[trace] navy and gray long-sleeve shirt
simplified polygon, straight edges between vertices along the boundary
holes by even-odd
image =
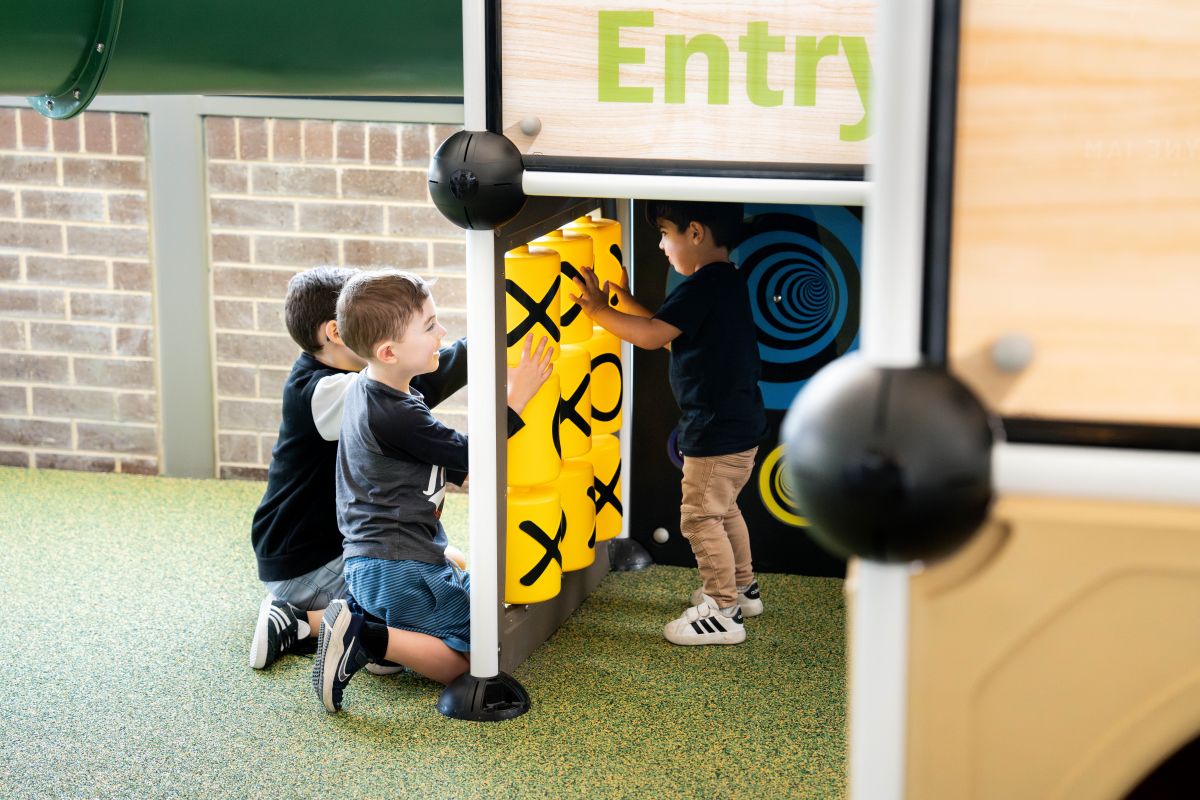
[[[468,438],[435,419],[429,410],[466,384],[466,343],[461,340],[441,351],[437,371],[414,378],[406,394],[371,378],[369,366],[345,395],[336,473],[337,514],[345,558],[359,556],[442,564],[447,540],[440,521],[447,479],[460,485],[468,470]],[[508,413],[508,431],[510,436],[523,426],[519,416],[510,409]]]

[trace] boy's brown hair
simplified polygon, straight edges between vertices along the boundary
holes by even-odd
[[[374,358],[372,351],[376,344],[387,339],[400,340],[412,318],[419,313],[425,301],[430,295],[429,283],[417,275],[394,269],[384,269],[358,273],[344,285],[337,303],[337,322],[342,339],[349,348],[362,358]]]
[[[327,266],[319,266],[294,275],[289,281],[284,303],[284,317],[286,326],[291,337],[305,352],[312,354],[321,350],[325,343],[320,334],[320,328],[327,322],[336,318],[336,312],[339,295],[344,285],[358,271],[350,268]]]

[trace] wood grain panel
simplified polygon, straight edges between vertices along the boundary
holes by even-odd
[[[949,345],[951,366],[1003,415],[1142,424],[1200,425],[1200,45],[1200,5],[1190,0],[1151,0],[1134,4],[1109,0],[1071,0],[1036,4],[1026,0],[971,0],[964,3],[960,63],[952,253]],[[1034,361],[1023,372],[1008,376],[992,366],[989,350],[999,335],[1022,332],[1034,342]]]
[[[523,153],[557,156],[831,164],[864,164],[866,159],[866,140],[842,141],[842,126],[854,126],[864,118],[864,104],[850,68],[846,45],[817,62],[815,105],[796,105],[796,37],[862,37],[869,55],[873,50],[874,0],[825,0],[788,4],[773,0],[694,0],[670,10],[638,0],[557,0],[504,0],[501,25],[503,130]],[[624,27],[620,31],[619,47],[645,50],[645,64],[625,63],[619,68],[620,85],[653,89],[653,102],[599,102],[598,54],[599,12],[653,10],[653,27]],[[721,37],[729,53],[728,104],[708,104],[708,62],[703,54],[688,59],[685,101],[681,103],[664,102],[665,35],[681,35],[691,39],[700,33]],[[781,37],[783,50],[767,54],[766,88],[782,93],[782,104],[768,107],[753,103],[747,92],[747,54],[740,51],[739,38],[747,35],[750,22],[767,23],[766,34]],[[518,123],[527,116],[541,119],[542,131],[532,138],[521,133]]]

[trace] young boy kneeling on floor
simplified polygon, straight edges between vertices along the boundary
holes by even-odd
[[[439,323],[428,285],[420,277],[396,270],[382,270],[358,274],[347,282],[337,304],[337,322],[344,342],[368,364],[346,395],[336,471],[338,525],[344,539],[345,575],[352,600],[334,600],[323,614],[313,678],[314,689],[329,713],[340,710],[343,692],[351,677],[371,660],[389,660],[445,684],[468,670],[470,577],[445,558],[447,539],[440,520],[447,479],[461,484],[468,469],[467,437],[441,424],[429,410],[459,386],[452,383],[438,351],[445,330]],[[551,373],[550,351],[542,340],[534,354],[528,337],[520,364],[508,374],[508,434],[523,426],[519,414]]]
[[[264,670],[286,652],[313,653],[317,647],[315,635],[324,611],[332,600],[346,597],[341,534],[337,527],[334,474],[344,394],[367,363],[343,343],[336,320],[336,304],[343,285],[358,270],[324,266],[300,272],[290,280],[284,302],[285,325],[301,351],[285,383],[282,396],[282,417],[268,472],[267,488],[252,521],[251,536],[259,577],[268,592],[261,605],[250,648],[250,665]],[[448,370],[453,363],[465,384],[465,342],[457,342],[442,358]],[[395,672],[396,668],[377,665],[372,672]],[[462,564],[462,554],[453,549],[448,555]]]

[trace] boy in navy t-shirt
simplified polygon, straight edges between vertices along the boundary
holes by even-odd
[[[661,232],[660,246],[674,269],[686,278],[667,297],[657,313],[652,314],[618,286],[600,283],[592,271],[583,269],[576,300],[596,323],[640,348],[655,349],[670,345],[670,386],[682,411],[677,442],[683,455],[681,530],[696,557],[703,585],[691,595],[691,607],[664,628],[665,638],[678,645],[736,644],[745,640],[743,617],[762,613],[763,606],[753,571],[748,531],[736,501],[752,472],[758,444],[768,432],[759,383],[760,370],[755,329],[746,282],[727,258],[738,239],[742,215],[737,204],[674,202],[656,202],[649,205],[646,216]],[[624,313],[607,304],[608,291],[618,293]]]

